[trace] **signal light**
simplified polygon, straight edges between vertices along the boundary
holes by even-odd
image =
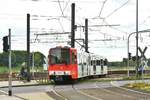
[[[129,54],[128,52],[128,57],[130,61],[132,57],[130,52]]]
[[[4,36],[6,37],[3,37],[3,50],[4,52],[8,52],[9,47],[8,42],[8,36]]]
[[[134,61],[136,61],[136,56],[133,56],[132,59]]]

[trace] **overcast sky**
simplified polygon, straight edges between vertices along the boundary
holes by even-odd
[[[42,36],[35,37],[37,36],[33,34],[54,33],[59,33],[70,32],[71,24],[70,20],[71,10],[71,4],[75,2],[76,20],[76,26],[84,26],[85,17],[89,19],[89,26],[100,25],[105,25],[103,26],[93,27],[89,27],[89,51],[103,56],[107,57],[109,61],[115,61],[122,60],[123,57],[127,57],[127,37],[130,33],[135,32],[136,26],[136,8],[136,0],[0,0],[0,51],[1,53],[3,48],[2,44],[2,40],[3,36],[8,35],[8,29],[11,28],[12,30],[12,50],[26,50],[26,14],[30,12],[31,18],[31,36],[32,42],[37,42],[31,44],[31,51],[40,51],[46,55],[47,55],[49,48],[53,47],[57,45],[67,45],[67,41],[71,40],[68,38],[68,34],[59,35],[61,34],[54,35]],[[150,1],[148,0],[139,0],[139,30],[149,29],[150,23],[150,14],[149,16],[150,9],[150,5],[149,7]],[[142,33],[139,37],[139,44],[142,49],[146,46],[148,46],[148,50],[146,52],[146,56],[150,58],[149,47],[150,33]],[[130,39],[130,52],[135,56],[135,34]],[[76,38],[84,38],[84,30],[82,27],[78,27],[76,31]],[[81,48],[77,43],[75,48]],[[40,41],[34,41],[34,39],[38,39]],[[48,41],[50,43],[44,43]],[[111,27],[107,25],[112,25]],[[81,43],[83,41],[78,41]]]

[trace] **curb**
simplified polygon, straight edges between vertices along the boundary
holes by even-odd
[[[14,85],[11,87],[22,87],[29,86],[33,86],[46,85],[51,85],[49,84],[33,84],[31,85]],[[1,87],[0,88],[8,88],[10,86],[3,86]]]
[[[29,84],[17,85],[12,85],[12,87],[22,87],[29,86],[33,86],[46,85],[50,85],[52,83],[38,83],[40,84],[36,83],[38,84]],[[0,88],[8,88],[10,86],[0,86]]]

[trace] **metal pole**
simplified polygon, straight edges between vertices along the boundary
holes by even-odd
[[[30,82],[30,14],[27,14],[27,81]]]
[[[129,77],[129,40],[131,35],[136,33],[134,32],[130,34],[129,34],[127,42],[127,55],[128,59],[127,60],[127,77]]]
[[[34,80],[34,52],[32,52],[32,76]]]
[[[139,62],[138,59],[139,61],[138,54],[138,0],[136,0],[136,77],[138,73]]]
[[[88,19],[85,19],[85,52],[89,53],[88,52]]]
[[[9,88],[8,95],[11,96],[12,96],[12,77],[11,64],[11,29],[9,29]]]
[[[127,41],[127,55],[128,59],[127,60],[127,77],[129,77],[129,40],[130,34]]]
[[[75,3],[72,3],[71,8],[71,47],[74,48],[75,46]]]

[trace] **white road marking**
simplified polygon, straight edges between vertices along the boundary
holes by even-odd
[[[0,90],[1,93],[8,94],[7,92]]]
[[[52,91],[58,96],[64,99],[65,100],[69,100],[60,94],[56,92],[55,87],[54,87]]]

